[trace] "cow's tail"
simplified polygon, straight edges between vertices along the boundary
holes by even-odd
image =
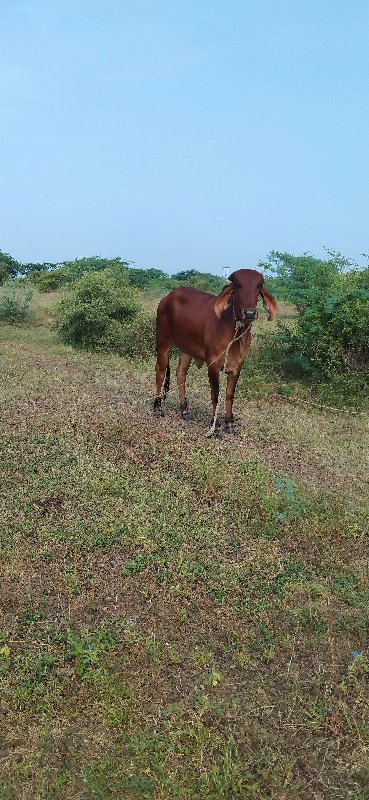
[[[163,398],[165,401],[166,396],[169,391],[170,385],[170,369],[169,360],[168,362],[165,373],[162,392]]]

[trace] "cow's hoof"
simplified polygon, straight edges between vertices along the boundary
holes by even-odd
[[[179,409],[181,414],[181,418],[186,421],[189,419],[189,414],[188,403],[186,399],[181,403],[180,404]]]
[[[207,434],[207,438],[213,439],[214,440],[218,440],[222,439],[222,435],[221,424],[217,423],[215,428],[216,429],[212,430],[212,426]]]
[[[153,413],[154,418],[160,418],[164,417],[164,411],[160,408],[158,408],[154,410]]]
[[[225,433],[235,436],[237,435],[237,431],[236,427],[234,423],[230,423],[226,424],[224,429],[225,431]]]
[[[222,439],[222,433],[219,431],[215,431],[211,433],[210,432],[206,434],[206,437],[210,440],[214,441],[216,440],[218,441]]]

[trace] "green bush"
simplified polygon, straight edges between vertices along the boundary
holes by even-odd
[[[325,403],[336,406],[368,406],[369,399],[369,269],[359,269],[349,260],[336,253],[328,251],[329,258],[325,261],[306,254],[299,256],[273,251],[265,262],[258,265],[265,273],[272,272],[274,277],[267,277],[267,287],[278,297],[297,306],[298,316],[286,322],[278,322],[276,331],[265,333],[254,344],[240,377],[240,390],[247,393],[250,381],[272,385],[281,380],[288,382],[279,385],[278,391],[290,395],[296,387],[296,380],[307,382],[311,390]]]
[[[0,287],[0,321],[11,323],[17,323],[27,320],[30,316],[30,305],[33,294],[32,290],[20,281],[9,280]]]
[[[341,277],[341,283],[325,295],[318,298],[301,312],[294,326],[280,325],[278,337],[284,351],[283,361],[286,367],[319,380],[330,378],[334,375],[345,373],[365,373],[365,380],[368,376],[369,344],[369,290],[355,286],[351,277]]]
[[[42,292],[49,292],[56,291],[71,282],[70,276],[66,268],[62,267],[54,270],[44,271],[33,270],[28,274],[27,279],[30,283],[38,288]]]
[[[123,325],[121,325],[121,338],[120,347],[118,351],[129,357],[133,357],[144,358],[154,354],[155,350],[156,318],[154,314],[151,314],[143,309],[141,309],[136,316]]]
[[[270,357],[290,376],[307,379],[324,400],[336,404],[356,404],[361,394],[368,397],[369,381],[369,270],[347,269],[348,262],[337,255],[326,263],[305,256],[295,259],[291,256],[288,263],[291,282],[285,295],[298,306],[299,313],[295,321],[285,324],[279,324],[276,335],[269,344]],[[286,270],[287,258],[283,255],[282,272]]]
[[[134,356],[146,356],[153,350],[153,320],[141,307],[138,290],[131,286],[128,281],[126,272],[116,266],[102,271],[85,274],[74,286],[74,291],[60,304],[56,326],[62,339],[73,346],[93,350],[114,351],[123,355]]]

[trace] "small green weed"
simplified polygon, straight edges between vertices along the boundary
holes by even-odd
[[[125,564],[122,568],[122,575],[127,576],[136,575],[142,571],[148,566],[149,562],[148,557],[138,553],[130,559],[127,560]]]

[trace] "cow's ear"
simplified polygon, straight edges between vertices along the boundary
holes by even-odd
[[[268,321],[272,321],[276,318],[278,309],[277,304],[275,300],[271,294],[263,287],[259,290],[263,300],[263,306],[269,315]]]
[[[233,289],[232,285],[226,285],[222,290],[218,297],[216,299],[214,305],[214,310],[216,315],[220,318],[224,310],[229,307],[231,300],[231,296]]]

